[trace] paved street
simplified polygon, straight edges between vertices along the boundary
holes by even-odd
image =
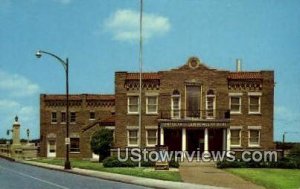
[[[58,171],[50,170],[32,166],[22,164],[8,161],[0,158],[0,189],[21,189],[19,188],[27,189],[69,189],[67,188],[74,189],[97,189],[110,188],[135,189],[146,188],[144,187],[138,186],[122,183],[110,181],[89,177],[67,173]]]

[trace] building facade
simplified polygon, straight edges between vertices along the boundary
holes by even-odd
[[[142,96],[141,100],[142,110],[141,145],[146,148],[152,149],[159,143],[168,147],[168,150],[189,151],[213,151],[230,150],[241,151],[247,149],[274,149],[273,138],[274,81],[274,71],[266,71],[247,72],[238,70],[233,72],[209,68],[196,57],[191,57],[183,66],[170,70],[142,74]],[[75,111],[78,120],[71,131],[71,156],[85,158],[92,157],[89,145],[90,136],[96,130],[106,127],[114,130],[114,148],[139,147],[139,118],[138,114],[139,90],[139,73],[115,72],[115,95],[72,95],[70,122]],[[41,95],[41,156],[50,156],[46,154],[51,148],[50,139],[55,137],[57,156],[63,157],[64,151],[64,143],[65,130],[62,124],[58,121],[53,125],[53,117],[60,120],[65,106],[63,96],[51,95]],[[72,142],[77,140],[79,144],[77,153],[72,154]],[[97,102],[92,107],[89,103],[91,97]],[[95,112],[96,120],[90,120],[93,111]],[[79,139],[72,139],[73,134]],[[104,106],[107,102],[109,106]]]

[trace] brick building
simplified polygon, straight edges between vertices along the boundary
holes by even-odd
[[[150,73],[143,73],[142,92],[142,117],[141,142],[143,147],[152,148],[158,143],[168,146],[169,150],[203,151],[260,149],[273,149],[274,75],[274,71],[267,71],[247,72],[238,70],[234,72],[214,69],[207,67],[197,57],[192,57],[181,67],[169,70]],[[115,72],[115,95],[71,95],[70,114],[71,157],[89,158],[93,156],[89,146],[90,135],[96,130],[104,127],[114,129],[114,148],[137,147],[139,143],[138,130],[138,108],[139,86],[139,73]],[[52,148],[56,148],[56,156],[64,157],[64,145],[65,128],[62,123],[65,107],[64,96],[54,95],[41,95],[41,156],[48,156]],[[72,120],[75,115],[76,121]]]

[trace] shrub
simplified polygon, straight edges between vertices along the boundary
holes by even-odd
[[[130,160],[125,161],[123,162],[118,160],[118,158],[114,156],[110,157],[107,157],[107,158],[103,160],[103,166],[106,167],[134,167],[138,165],[137,163]]]
[[[221,161],[217,162],[217,168],[258,168],[274,168],[291,169],[300,168],[300,161],[296,161],[292,159],[284,158],[282,158],[282,159],[276,162],[253,162],[255,161],[246,162],[232,161],[234,162],[225,161]]]
[[[112,144],[113,138],[113,134],[111,130],[105,129],[101,129],[97,131],[92,135],[92,137],[90,143],[92,151],[96,154],[99,154],[99,162],[100,162],[104,159],[110,155],[110,149]]]
[[[177,161],[174,160],[176,159],[172,159],[169,163],[169,167],[178,168],[179,168],[179,162]]]

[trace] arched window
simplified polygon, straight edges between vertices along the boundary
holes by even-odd
[[[206,118],[211,119],[215,117],[216,102],[216,98],[214,90],[208,90],[206,96]]]
[[[181,105],[180,100],[181,95],[180,97],[180,92],[178,90],[174,90],[172,94],[171,107],[171,111],[172,109],[171,114],[172,118],[177,119],[181,118],[180,117],[180,109]]]

